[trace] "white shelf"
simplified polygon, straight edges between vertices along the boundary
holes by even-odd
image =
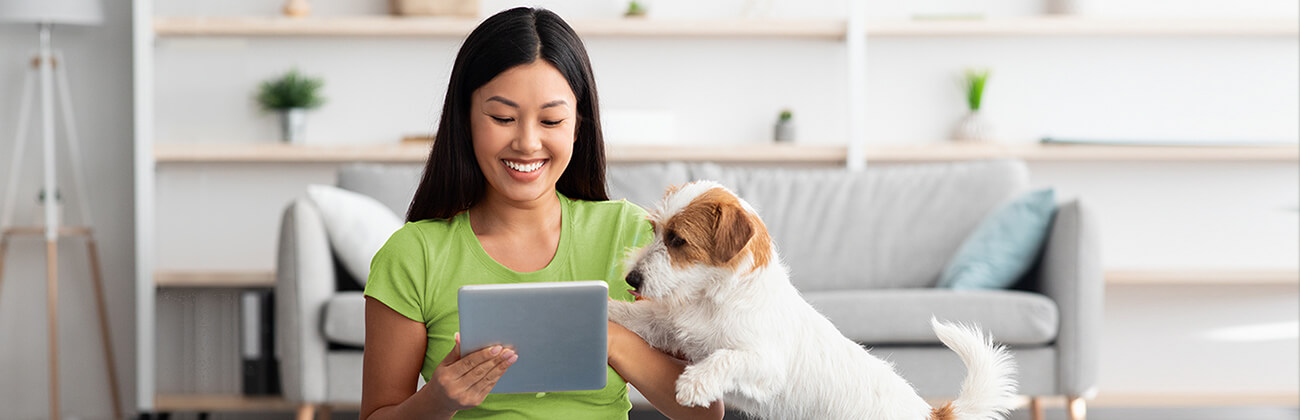
[[[882,163],[929,162],[1013,158],[1029,161],[1054,162],[1164,161],[1171,162],[1300,162],[1300,146],[1257,146],[1223,147],[1201,146],[1130,146],[1057,144],[1053,145],[1027,144],[1022,145],[937,143],[929,145],[868,147],[865,152],[868,161]],[[409,143],[374,145],[305,146],[276,143],[182,144],[160,143],[153,148],[156,161],[161,164],[180,163],[317,163],[370,162],[423,163],[427,158],[430,149],[428,143]],[[849,155],[846,146],[769,144],[693,146],[607,145],[607,161],[613,162],[702,161],[725,162],[819,163],[843,163]]]
[[[1294,36],[1300,33],[1300,20],[1293,19],[1237,18],[1200,19],[1194,18],[1100,18],[1053,16],[957,20],[921,20],[888,22],[880,21],[868,23],[868,36],[883,37],[1005,36],[1254,36],[1271,37]]]

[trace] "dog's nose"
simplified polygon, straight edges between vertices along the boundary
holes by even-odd
[[[639,289],[643,282],[643,278],[641,272],[637,270],[633,270],[626,276],[626,280],[627,284],[635,289]]]

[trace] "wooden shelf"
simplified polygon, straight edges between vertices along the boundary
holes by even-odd
[[[880,163],[932,162],[1011,158],[1029,161],[1056,162],[1162,161],[1172,162],[1300,162],[1300,147],[1294,145],[1223,147],[1199,146],[1121,146],[1064,144],[1040,145],[935,143],[926,145],[870,146],[865,151],[868,162]],[[321,163],[366,162],[423,163],[427,158],[430,146],[426,143],[366,145],[291,145],[276,143],[232,143],[228,144],[155,144],[155,158],[158,163]],[[607,159],[612,162],[692,161],[792,163],[843,163],[848,155],[846,146],[830,145],[754,144],[705,146],[630,145],[607,144]]]
[[[244,271],[240,272],[222,271],[158,271],[153,274],[156,287],[163,288],[271,288],[275,286],[276,277],[274,271]]]
[[[1112,285],[1204,285],[1227,286],[1262,286],[1285,285],[1300,286],[1300,270],[1292,269],[1283,269],[1193,270],[1113,269],[1106,272],[1106,283]]]
[[[154,32],[160,36],[365,36],[388,37],[464,37],[479,23],[479,19],[421,17],[371,16],[293,18],[281,17],[160,17],[154,17]],[[598,37],[695,37],[800,38],[838,40],[845,37],[847,24],[844,20],[736,19],[680,19],[668,20],[646,19],[577,19],[569,22],[580,35]]]
[[[1283,37],[1300,35],[1300,19],[1271,18],[1109,18],[1058,16],[1033,16],[980,19],[948,19],[897,21],[890,22],[880,21],[868,23],[868,37],[938,37],[961,36],[1213,36]]]
[[[979,19],[955,19],[868,21],[866,28],[868,37],[1015,36],[1250,36],[1279,37],[1300,35],[1300,20],[1281,18],[1100,18],[1053,16],[1028,16]],[[337,36],[396,37],[465,37],[478,23],[479,19],[423,17],[355,16],[292,18],[277,16],[234,16],[228,17],[154,16],[154,33],[159,36]],[[771,19],[573,19],[570,23],[580,35],[593,37],[788,38],[843,40],[847,35],[847,21],[840,19],[775,20]]]

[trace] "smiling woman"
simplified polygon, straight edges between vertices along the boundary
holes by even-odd
[[[607,324],[609,365],[605,387],[597,390],[522,394],[491,394],[494,385],[522,355],[509,348],[460,349],[457,291],[463,285],[586,280],[606,281],[611,299],[632,300],[621,263],[628,250],[646,244],[652,235],[646,211],[625,201],[608,201],[605,186],[605,162],[594,80],[584,47],[572,29],[555,14],[541,9],[515,8],[489,17],[466,38],[453,67],[436,139],[404,224],[374,256],[366,286],[366,315],[361,418],[594,419],[626,418],[630,407],[627,384],[633,384],[658,409],[672,418],[722,418],[722,402],[705,407],[682,407],[675,399],[675,384],[685,364],[650,347],[644,340],[616,323]],[[422,375],[428,384],[415,390],[416,375]]]

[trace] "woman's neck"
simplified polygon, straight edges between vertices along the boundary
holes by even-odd
[[[561,225],[561,203],[557,195],[553,191],[536,200],[523,202],[509,200],[489,193],[469,211],[470,223],[475,234],[479,236],[514,235],[518,234],[533,235],[543,232],[558,232]]]

